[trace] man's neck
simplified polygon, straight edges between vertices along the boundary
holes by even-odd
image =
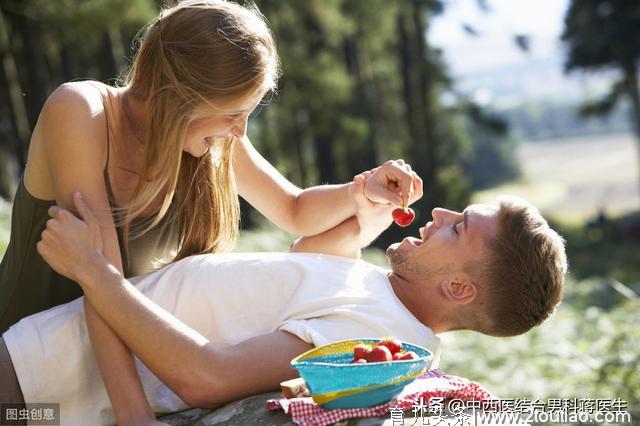
[[[447,318],[445,310],[445,301],[437,291],[437,286],[421,284],[417,284],[410,282],[393,272],[389,272],[388,277],[395,295],[408,310],[423,324],[428,327],[436,334],[448,331],[452,329]]]

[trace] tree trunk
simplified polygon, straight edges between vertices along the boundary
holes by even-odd
[[[40,23],[28,18],[23,15],[11,15],[13,23],[23,42],[22,55],[22,60],[21,64],[26,72],[20,77],[26,78],[26,87],[23,87],[23,94],[31,129],[35,126],[40,112],[48,94],[48,78],[47,65],[41,45],[42,41],[40,36],[41,32]]]
[[[18,72],[12,51],[10,47],[8,31],[5,25],[4,15],[0,9],[0,55],[2,59],[2,63],[3,73],[6,80],[5,84],[9,95],[11,111],[13,118],[13,122],[17,136],[16,141],[13,147],[13,154],[17,160],[20,174],[23,172],[26,164],[26,147],[30,138],[30,131],[26,108],[24,102],[22,95],[23,91],[18,76]]]
[[[429,196],[423,200],[426,210],[430,212],[434,208],[441,204],[442,190],[438,184],[437,179],[440,157],[439,141],[437,136],[434,107],[433,103],[434,81],[432,76],[435,72],[429,61],[429,50],[426,39],[426,32],[427,12],[424,3],[415,1],[413,5],[413,32],[415,51],[415,56],[418,62],[416,68],[418,74],[417,89],[417,100],[420,106],[419,124],[422,132],[420,155],[415,159],[423,164],[423,178],[428,184],[431,189]]]
[[[101,68],[102,76],[104,80],[110,80],[118,77],[124,65],[124,59],[125,55],[122,43],[122,39],[119,28],[112,24],[105,33],[103,42],[106,53],[103,57],[103,65]]]
[[[397,22],[399,34],[400,50],[399,48],[401,73],[403,86],[403,97],[406,113],[407,123],[411,139],[410,146],[411,151],[415,151],[415,146],[421,142],[421,133],[416,119],[417,115],[414,95],[416,92],[412,71],[415,67],[412,59],[414,56],[411,47],[411,42],[408,35],[407,20],[406,15],[400,12],[397,18]]]
[[[638,68],[636,62],[627,63],[624,68],[627,90],[628,95],[631,101],[632,106],[631,113],[636,142],[636,147],[638,158],[638,168],[639,182],[640,180],[640,87],[638,81]]]

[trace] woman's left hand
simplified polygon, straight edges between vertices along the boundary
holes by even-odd
[[[398,160],[391,160],[378,167],[355,176],[353,181],[357,184],[362,183],[363,185],[362,191],[365,197],[371,202],[381,204],[389,204],[399,206],[410,205],[421,198],[423,195],[423,183],[420,177],[412,170],[410,165],[400,159]]]
[[[76,192],[73,197],[75,206],[80,215],[80,219],[68,210],[57,206],[50,207],[48,212],[51,217],[47,222],[46,228],[41,235],[41,239],[37,244],[37,251],[50,266],[57,272],[77,282],[79,274],[88,264],[91,260],[103,257],[102,251],[103,247],[99,223],[85,202],[80,193]]]

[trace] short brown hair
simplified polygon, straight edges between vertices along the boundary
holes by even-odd
[[[471,328],[488,335],[504,337],[519,335],[540,324],[552,314],[562,297],[567,264],[564,240],[558,233],[553,230],[535,207],[523,200],[512,197],[501,197],[497,220],[497,229],[496,236],[488,241],[489,253],[482,285],[486,290],[480,302],[484,312],[484,320],[479,321]]]

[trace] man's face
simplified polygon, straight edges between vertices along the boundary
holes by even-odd
[[[439,208],[434,209],[432,213],[433,219],[420,229],[420,238],[410,237],[405,238],[402,242],[393,244],[386,250],[392,271],[409,282],[418,283],[424,282],[426,278],[437,279],[439,275],[444,279],[463,271],[466,264],[471,261],[481,260],[487,249],[486,241],[496,235],[498,206],[476,204],[468,207],[461,213]]]

